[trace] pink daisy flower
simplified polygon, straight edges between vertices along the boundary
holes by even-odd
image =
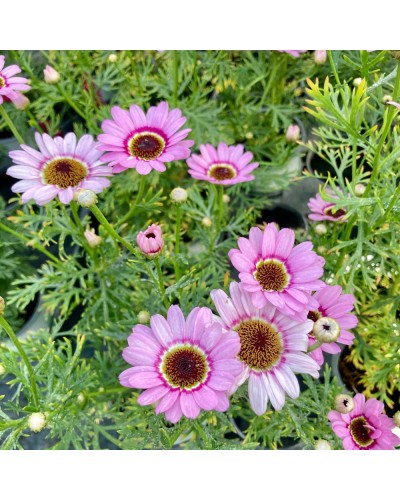
[[[319,193],[317,193],[315,198],[311,198],[308,203],[308,207],[312,213],[308,215],[309,219],[318,221],[327,220],[335,222],[339,222],[343,221],[346,214],[346,210],[342,208],[334,210],[336,206],[335,203],[324,201]],[[337,198],[330,189],[326,189],[326,193],[332,197]]]
[[[254,176],[249,174],[259,166],[257,162],[250,163],[253,157],[252,153],[248,152],[244,153],[244,149],[242,145],[228,146],[225,143],[221,142],[216,149],[210,144],[200,146],[201,155],[193,154],[187,161],[189,168],[189,173],[193,178],[204,180],[214,184],[231,185],[243,182],[254,180]]]
[[[195,142],[191,140],[184,140],[192,129],[179,130],[187,120],[178,108],[169,111],[168,103],[163,101],[155,107],[150,107],[146,116],[140,106],[132,105],[128,112],[116,106],[111,109],[113,120],[105,120],[102,124],[104,134],[100,134],[98,138],[101,143],[99,150],[107,152],[102,159],[109,161],[115,173],[121,172],[129,168],[135,168],[139,174],[146,175],[153,169],[162,172],[166,170],[164,163],[188,158],[190,154],[190,148]]]
[[[354,398],[354,409],[348,413],[343,413],[333,410],[328,413],[328,418],[332,424],[332,428],[336,435],[343,440],[343,447],[347,450],[393,450],[395,446],[400,445],[400,438],[395,435],[392,430],[395,426],[392,419],[382,413],[384,409],[383,403],[373,398],[366,401],[364,394],[356,394]]]
[[[314,294],[313,298],[316,302],[314,310],[310,310],[307,317],[314,322],[323,317],[328,317],[335,321],[338,325],[340,329],[340,334],[337,340],[339,344],[350,345],[353,343],[354,335],[348,329],[353,328],[358,324],[358,320],[355,315],[350,314],[354,306],[354,296],[351,294],[342,294],[342,287],[338,285],[332,286],[327,285]],[[333,342],[328,344],[321,344],[323,345],[308,354],[321,366],[324,361],[323,352],[334,354],[340,353],[341,349],[337,343]],[[315,344],[316,340],[311,328],[308,338],[308,343],[309,347]]]
[[[22,71],[17,65],[12,65],[4,68],[5,60],[5,56],[0,54],[0,105],[3,103],[4,97],[8,99],[14,103],[15,102],[20,106],[22,94],[18,91],[26,90],[30,90],[31,88],[28,84],[28,79],[21,77],[14,76]]]
[[[124,359],[133,366],[120,374],[119,380],[123,386],[141,389],[147,389],[137,398],[140,405],[156,404],[155,414],[164,413],[168,421],[176,423],[183,415],[190,419],[196,419],[202,409],[223,412],[229,408],[229,401],[226,393],[234,386],[236,377],[242,372],[242,364],[236,358],[240,348],[240,341],[236,332],[223,333],[222,324],[214,321],[212,311],[205,307],[193,309],[186,320],[179,306],[174,305],[169,308],[166,319],[158,314],[151,317],[150,326],[136,325],[128,339],[129,346],[123,352]]]
[[[298,398],[300,391],[299,385],[295,373],[306,373],[318,378],[319,365],[305,353],[308,342],[307,335],[312,324],[310,320],[300,322],[279,312],[271,304],[267,303],[260,308],[254,306],[251,299],[251,294],[244,289],[242,284],[232,282],[230,286],[231,300],[223,290],[212,290],[211,296],[224,326],[227,330],[234,330],[239,334],[241,347],[237,358],[244,364],[243,371],[237,379],[235,389],[249,378],[248,390],[251,407],[258,416],[265,413],[269,399],[274,409],[279,410],[285,405],[285,392],[292,398]]]
[[[252,301],[255,307],[262,308],[269,302],[282,312],[289,315],[296,315],[302,319],[306,316],[311,298],[310,292],[321,288],[326,285],[319,279],[323,274],[324,259],[312,251],[313,246],[311,242],[304,242],[294,247],[295,235],[294,231],[286,228],[278,230],[275,224],[269,223],[263,233],[257,226],[250,229],[249,238],[239,238],[238,242],[239,250],[233,249],[229,251],[229,257],[233,265],[239,272],[239,277],[243,285],[243,289],[250,292]]]
[[[67,204],[73,199],[74,193],[80,189],[88,189],[98,193],[110,185],[110,181],[104,177],[113,175],[111,167],[104,165],[101,156],[101,152],[97,150],[96,143],[91,135],[83,135],[78,142],[74,133],[68,133],[64,138],[58,137],[52,138],[48,135],[36,133],[35,139],[40,151],[38,151],[26,145],[21,145],[22,150],[16,150],[9,153],[15,164],[7,169],[7,174],[21,180],[12,186],[12,191],[16,193],[22,193],[22,202],[27,202],[32,199],[39,205],[44,205],[57,196],[62,203]]]

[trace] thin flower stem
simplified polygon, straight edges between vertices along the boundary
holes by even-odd
[[[18,338],[9,324],[5,318],[0,314],[0,325],[6,332],[10,338],[19,353],[25,364],[28,371],[31,387],[32,395],[35,407],[38,409],[40,408],[39,404],[39,400],[37,386],[33,369],[25,352]]]
[[[173,72],[174,80],[173,97],[173,101],[174,107],[177,107],[178,103],[178,99],[179,79],[179,64],[178,51],[174,49],[173,54]]]
[[[27,237],[10,228],[1,222],[0,223],[0,228],[7,232],[11,234],[25,243],[29,243],[29,246],[31,246],[44,254],[53,261],[56,265],[63,265],[62,261],[60,260],[52,254],[44,247],[41,244],[31,240]]]
[[[78,206],[76,202],[77,201],[72,200],[70,204],[71,210],[75,224],[76,225],[78,229],[80,234],[79,235],[82,242],[82,245],[90,256],[92,259],[93,257],[93,250],[88,243],[84,233],[85,233],[84,229],[81,222],[78,211]]]
[[[16,128],[12,120],[6,111],[3,105],[0,105],[0,113],[4,119],[9,128],[13,134],[14,136],[20,144],[25,144],[24,140]]]
[[[145,190],[146,182],[146,177],[142,174],[140,181],[139,187],[135,202],[129,210],[127,214],[118,222],[117,227],[119,227],[125,222],[130,220],[136,210],[137,206],[141,200],[143,196]]]
[[[210,450],[211,448],[212,450],[212,446],[203,429],[201,425],[196,420],[193,422],[196,430],[201,437],[205,445],[206,449]]]
[[[170,307],[169,306],[169,303],[165,295],[165,286],[164,282],[163,275],[159,259],[157,256],[154,260],[155,265],[157,273],[159,283],[159,287],[162,300],[166,308]]]
[[[219,236],[221,229],[223,214],[223,199],[224,189],[222,185],[217,185],[217,226],[216,224],[217,238]]]
[[[176,206],[176,215],[175,238],[175,256],[177,256],[180,252],[180,243],[181,221],[181,205],[178,203]],[[180,270],[180,266],[178,260],[175,258],[174,266],[175,272],[176,281],[180,281],[179,280],[181,276]]]
[[[314,344],[307,349],[307,353],[309,353],[319,348],[322,344],[322,343],[318,341],[317,340]]]
[[[87,122],[87,118],[85,114],[76,104],[71,98],[65,91],[59,83],[55,84],[60,93],[64,98],[67,103]]]
[[[90,207],[90,209],[96,218],[104,227],[110,235],[114,241],[122,244],[132,255],[137,256],[137,253],[134,247],[117,233],[97,206],[98,205],[94,205]]]
[[[333,58],[332,51],[328,49],[328,54],[329,60],[331,67],[333,73],[341,95],[343,100],[343,103],[346,107],[346,99],[337,71]]]

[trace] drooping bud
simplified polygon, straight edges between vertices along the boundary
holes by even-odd
[[[286,132],[286,140],[290,142],[296,142],[299,140],[300,136],[300,127],[297,125],[292,124],[291,126],[290,124]]]
[[[211,227],[212,223],[212,220],[208,217],[204,217],[201,222],[204,227]]]
[[[95,192],[91,190],[87,189],[80,189],[75,193],[74,197],[78,204],[84,208],[88,208],[96,204],[97,202],[97,196]]]
[[[355,194],[358,196],[362,196],[365,192],[366,188],[367,187],[363,184],[360,183],[355,186]]]
[[[355,78],[353,81],[353,85],[356,87],[359,87],[362,82],[362,78],[361,77],[357,77],[359,78]]]
[[[332,448],[330,444],[327,440],[322,439],[318,439],[315,444],[314,447],[315,450],[331,450]]]
[[[354,401],[352,397],[348,395],[344,394],[339,394],[335,399],[335,410],[339,412],[339,413],[346,414],[351,412],[354,408]]]
[[[4,314],[5,306],[5,302],[3,298],[3,297],[0,296],[0,315],[3,315]]]
[[[108,57],[108,61],[112,63],[115,63],[116,62],[118,58],[116,54],[110,54]]]
[[[327,233],[327,228],[325,224],[321,223],[320,223],[316,225],[314,229],[315,229],[316,234],[321,235],[323,235]]]
[[[137,239],[137,243],[140,249],[144,255],[149,258],[153,258],[159,255],[163,249],[164,244],[161,227],[155,224],[151,224],[144,232],[139,232]]]
[[[315,337],[319,342],[324,343],[330,343],[334,342],[339,338],[340,334],[340,328],[338,323],[333,318],[327,317],[322,317],[317,320],[314,324],[313,329],[313,333]]]
[[[141,310],[138,314],[137,316],[138,320],[141,324],[144,324],[149,323],[150,319],[150,314],[149,312],[145,310]]]
[[[316,50],[314,53],[314,59],[316,64],[321,64],[321,65],[325,63],[327,59],[327,51],[325,50]]]
[[[187,200],[188,196],[187,192],[184,188],[177,187],[172,190],[170,194],[170,198],[172,202],[180,204],[180,203],[184,203]]]
[[[46,419],[44,414],[39,412],[37,413],[33,413],[29,416],[28,421],[28,425],[31,431],[35,432],[36,433],[40,432],[45,427],[46,423]]]
[[[96,234],[94,229],[89,229],[91,230],[85,230],[84,235],[90,247],[92,248],[96,247],[101,244],[102,240],[102,238]]]
[[[16,109],[20,110],[24,110],[30,103],[30,101],[26,96],[19,92],[15,92],[12,97],[10,97]]]
[[[46,83],[53,84],[57,83],[60,79],[60,75],[59,72],[49,65],[46,65],[45,69],[43,70],[44,76]]]

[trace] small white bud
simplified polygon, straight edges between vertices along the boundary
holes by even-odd
[[[92,248],[96,247],[101,244],[102,240],[102,238],[96,234],[94,229],[89,229],[91,230],[86,230],[84,231],[84,235],[90,247]]]
[[[108,57],[108,61],[112,63],[115,63],[116,62],[118,58],[116,54],[110,54]]]
[[[149,312],[145,310],[141,310],[138,314],[137,316],[138,320],[141,324],[145,324],[149,322],[150,320],[150,314]]]
[[[363,184],[357,184],[355,187],[355,194],[358,196],[362,196],[364,193],[366,189],[366,186]]]
[[[5,308],[5,302],[2,296],[0,296],[0,315],[3,315]]]
[[[321,235],[323,235],[327,233],[327,228],[325,224],[321,223],[320,223],[316,225],[314,229],[315,229],[316,234]]]
[[[211,227],[212,223],[212,220],[208,217],[204,217],[201,222],[204,227]]]
[[[86,402],[86,398],[84,394],[83,393],[79,393],[77,397],[77,399],[78,403],[82,405]]]
[[[318,439],[314,447],[315,450],[331,450],[332,448],[330,444],[327,440],[322,439]]]
[[[46,423],[46,419],[44,414],[39,412],[37,413],[33,413],[29,416],[28,421],[28,425],[31,431],[35,432],[39,432],[45,427]]]
[[[188,196],[187,192],[184,188],[177,187],[172,190],[170,194],[170,198],[172,202],[177,203],[183,203],[187,200]]]
[[[339,394],[335,399],[335,410],[339,412],[339,413],[346,414],[351,412],[354,408],[354,401],[352,397],[348,395],[344,394]]]
[[[325,63],[327,59],[327,51],[325,50],[316,50],[314,53],[314,60],[316,64],[321,64],[321,65]]]
[[[355,78],[353,81],[353,85],[356,87],[359,87],[362,82],[362,78],[358,77],[359,78]]]
[[[289,126],[286,132],[286,140],[289,142],[296,142],[299,140],[300,136],[300,127],[297,125],[289,125]]]
[[[74,197],[75,199],[79,205],[85,208],[89,208],[97,203],[97,196],[95,192],[88,189],[81,189],[76,192]]]
[[[57,83],[60,79],[60,75],[59,72],[49,65],[46,65],[45,69],[43,70],[44,76],[46,83],[53,84]]]
[[[0,376],[4,375],[6,372],[6,371],[5,367],[1,364],[0,365]]]
[[[246,139],[250,140],[250,138],[251,140],[254,136],[252,132],[247,132],[245,135]]]
[[[230,196],[226,194],[223,194],[223,195],[222,199],[223,203],[229,203],[230,201]]]
[[[340,335],[340,329],[339,325],[333,318],[327,317],[322,317],[317,320],[314,324],[313,329],[313,333],[315,337],[319,342],[324,343],[331,343],[336,341]]]
[[[389,101],[393,101],[393,99],[391,95],[384,95],[382,98],[382,102],[385,104]]]

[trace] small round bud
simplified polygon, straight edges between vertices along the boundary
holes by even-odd
[[[79,393],[77,397],[77,400],[80,405],[82,405],[86,402],[86,398],[84,394],[83,393]]]
[[[315,229],[316,234],[321,235],[323,235],[327,233],[327,228],[325,224],[321,223],[320,223],[316,225],[314,229]]]
[[[384,95],[382,98],[382,101],[385,105],[388,101],[392,101],[393,99],[391,95]]]
[[[326,440],[322,439],[318,439],[315,444],[314,447],[315,450],[330,450],[332,449],[330,443]]]
[[[118,58],[116,54],[110,54],[108,57],[108,61],[112,63],[115,63],[116,62]]]
[[[400,427],[400,411],[397,411],[393,416],[393,420],[394,424],[398,427]]]
[[[325,63],[327,59],[327,51],[325,50],[316,50],[314,53],[314,60],[316,64],[320,64],[321,65]]]
[[[5,302],[3,298],[3,297],[0,296],[0,315],[3,315],[5,308]]]
[[[170,198],[172,202],[177,203],[183,203],[187,200],[188,196],[187,192],[184,188],[177,187],[172,190],[170,194]]]
[[[212,220],[208,217],[204,217],[201,222],[204,227],[211,227],[212,223]]]
[[[352,397],[348,395],[344,394],[339,394],[335,399],[335,410],[341,413],[346,414],[351,412],[354,408],[354,401]]]
[[[96,247],[101,244],[102,240],[102,238],[96,234],[94,229],[89,229],[91,230],[85,230],[84,235],[90,247],[92,248]]]
[[[23,110],[30,104],[30,100],[24,95],[17,91],[15,97],[11,98],[12,101],[17,110]]]
[[[5,367],[1,364],[0,365],[0,376],[4,375],[6,372],[6,371]]]
[[[300,136],[300,127],[297,125],[289,125],[289,126],[286,132],[286,140],[289,142],[296,142],[299,140]]]
[[[76,192],[74,197],[75,199],[79,205],[85,208],[89,208],[97,203],[97,196],[95,192],[88,189],[81,189]]]
[[[252,132],[248,132],[245,134],[245,138],[249,140],[253,138],[254,136]]]
[[[222,199],[223,203],[229,203],[230,201],[230,196],[226,194],[223,194],[223,195]]]
[[[53,84],[57,83],[60,79],[60,74],[54,68],[49,65],[46,65],[45,69],[43,70],[44,76],[46,83]]]
[[[315,337],[319,342],[324,343],[331,343],[336,341],[340,335],[340,329],[339,325],[333,318],[327,317],[322,317],[317,320],[314,324],[313,329],[313,333]]]
[[[361,196],[365,193],[366,187],[365,185],[360,183],[355,186],[355,193],[357,196]]]
[[[149,323],[150,319],[150,314],[149,312],[145,310],[141,310],[138,314],[137,316],[138,320],[141,324],[144,324]]]
[[[362,82],[362,78],[358,77],[359,78],[355,78],[353,81],[353,85],[356,87],[359,87]]]
[[[39,432],[45,427],[46,423],[46,419],[44,414],[39,412],[37,413],[33,413],[29,416],[28,421],[28,425],[31,431],[35,432],[35,433]]]

